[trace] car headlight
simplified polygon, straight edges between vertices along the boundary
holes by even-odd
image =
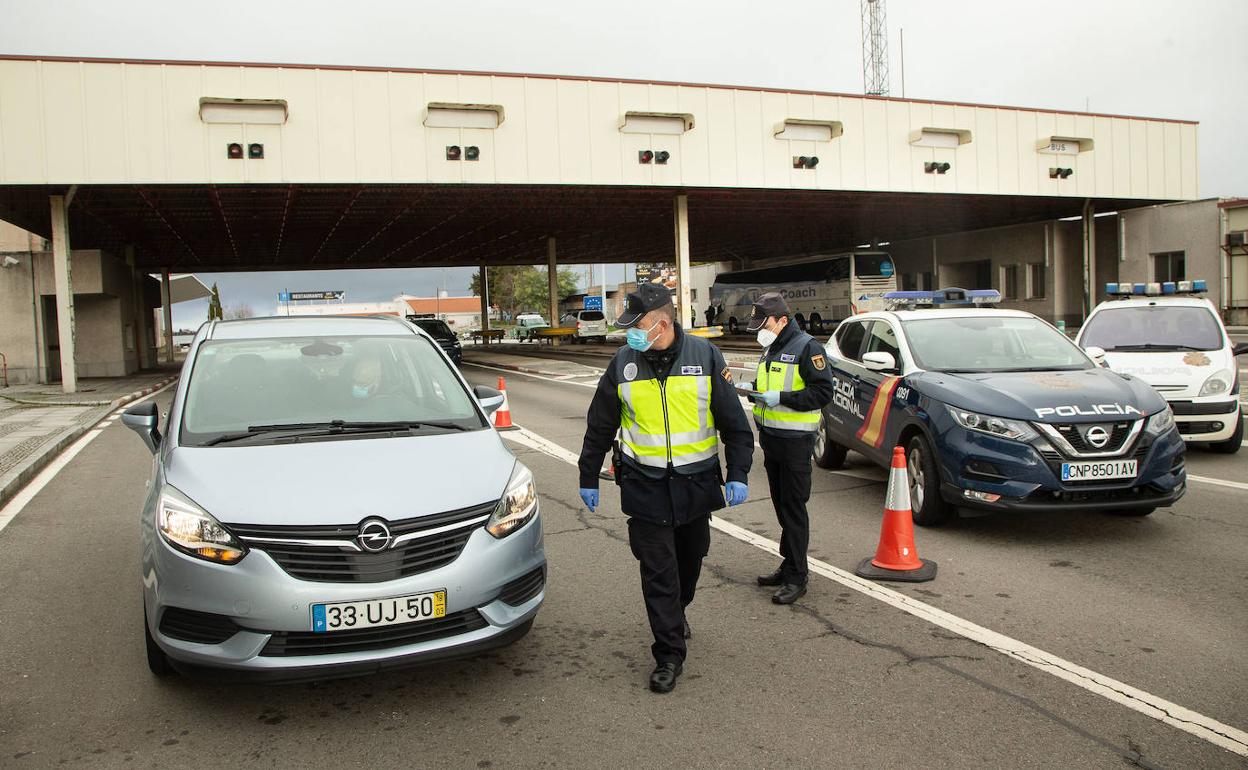
[[[1037,433],[1030,425],[1022,421],[982,414],[949,406],[948,410],[958,424],[964,428],[1003,438],[1024,442],[1029,441],[1037,437]]]
[[[1173,412],[1168,405],[1161,411],[1154,414],[1149,417],[1145,427],[1146,432],[1154,436],[1163,434],[1170,430],[1175,424]]]
[[[522,527],[536,514],[538,507],[538,499],[532,475],[528,468],[521,463],[517,462],[503,495],[485,527],[486,531],[496,538],[503,538]]]
[[[1231,388],[1233,377],[1232,373],[1227,370],[1221,370],[1209,376],[1203,384],[1199,392],[1198,396],[1208,396],[1217,395],[1229,392]]]
[[[248,552],[241,543],[213,517],[173,487],[166,486],[160,496],[157,514],[157,528],[167,543],[183,553],[212,562],[224,564],[235,564]]]

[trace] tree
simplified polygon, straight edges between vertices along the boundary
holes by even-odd
[[[240,304],[231,306],[225,310],[224,318],[229,319],[243,319],[255,317],[255,312],[251,306],[246,304]]]
[[[211,291],[208,308],[208,321],[223,319],[223,311],[218,286],[214,281]]]
[[[492,267],[487,270],[490,303],[513,315],[519,312],[538,312],[544,315],[549,311],[549,297],[546,268],[529,265]],[[563,269],[557,273],[557,295],[561,299],[578,291],[578,276],[573,270]],[[470,285],[471,293],[480,297],[480,281],[478,273],[473,275]],[[548,319],[553,323],[558,319]]]

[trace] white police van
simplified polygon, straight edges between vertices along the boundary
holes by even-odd
[[[1108,283],[1106,291],[1112,298],[1098,305],[1081,328],[1076,341],[1095,359],[1101,359],[1114,371],[1138,377],[1154,387],[1169,403],[1182,438],[1188,442],[1208,442],[1211,450],[1227,454],[1237,452],[1243,443],[1244,420],[1241,414],[1236,357],[1248,351],[1248,344],[1232,344],[1214,305],[1200,294],[1207,290],[1206,280],[1157,283]]]

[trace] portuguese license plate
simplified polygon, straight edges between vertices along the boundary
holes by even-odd
[[[382,599],[351,602],[316,604],[312,605],[312,631],[321,633],[408,623],[444,617],[446,613],[446,590]]]
[[[1084,481],[1130,479],[1136,477],[1138,469],[1138,461],[1133,459],[1111,461],[1062,463],[1061,476],[1063,481]]]

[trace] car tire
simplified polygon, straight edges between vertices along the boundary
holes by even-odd
[[[820,335],[824,334],[823,321],[819,314],[812,314],[809,322],[811,334]]]
[[[938,526],[948,521],[952,508],[942,499],[940,491],[940,478],[934,455],[926,438],[921,434],[916,434],[911,438],[906,447],[907,474],[910,488],[910,499],[913,522],[921,526]]]
[[[1128,508],[1114,510],[1110,512],[1120,516],[1141,517],[1146,516],[1151,514],[1157,509],[1154,507],[1140,507],[1136,508]]]
[[[1244,427],[1244,418],[1240,414],[1236,429],[1229,438],[1223,441],[1209,444],[1209,449],[1215,453],[1226,454],[1234,454],[1239,451],[1243,443]]]
[[[730,334],[737,334],[739,330],[739,323],[735,317],[731,317],[728,322],[728,326]]]
[[[826,415],[821,414],[819,428],[816,434],[813,452],[814,463],[821,468],[832,470],[842,468],[846,460],[848,449],[832,440],[826,424]]]
[[[152,637],[148,621],[146,606],[144,606],[143,627],[145,640],[147,664],[151,673],[157,677],[166,677],[174,672],[166,654],[160,648]]]
[[[800,330],[804,332],[808,332],[808,324],[806,319],[804,315],[798,312],[794,317],[798,324]]]

